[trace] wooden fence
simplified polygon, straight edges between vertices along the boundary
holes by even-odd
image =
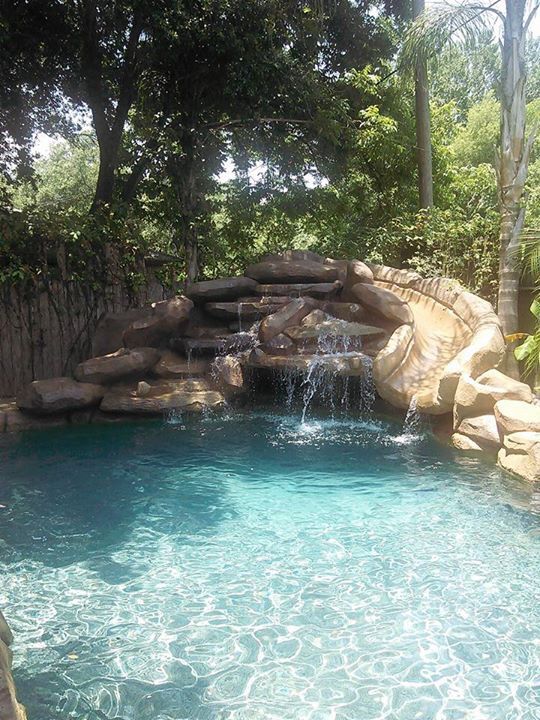
[[[32,380],[67,375],[71,374],[77,363],[91,355],[92,336],[99,320],[106,312],[117,312],[163,299],[165,295],[164,287],[152,277],[142,289],[134,293],[121,284],[112,285],[104,290],[96,291],[86,286],[72,282],[52,281],[49,286],[30,292],[20,287],[0,287],[0,397],[13,397],[21,387]]]

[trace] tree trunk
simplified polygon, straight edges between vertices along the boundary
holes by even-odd
[[[432,146],[431,139],[428,80],[426,63],[423,59],[418,59],[416,64],[415,77],[415,106],[417,155],[419,194],[419,208],[431,208],[433,204]],[[413,7],[413,14],[416,19],[425,11],[425,0],[414,0]]]
[[[175,191],[179,217],[178,222],[179,227],[178,244],[183,247],[185,259],[186,283],[197,281],[200,271],[199,264],[198,227],[199,199],[197,184],[196,142],[192,133],[185,133],[182,139],[183,155],[173,160],[170,166],[170,171]]]
[[[187,282],[190,283],[197,281],[200,272],[199,263],[198,242],[197,229],[194,223],[190,223],[185,229],[183,235],[185,255],[186,257],[186,266]]]
[[[140,10],[135,10],[130,27],[127,31],[127,40],[122,59],[122,63],[118,85],[118,96],[116,100],[111,96],[104,77],[103,64],[103,53],[98,26],[98,0],[85,0],[81,5],[81,30],[82,34],[81,53],[81,71],[86,91],[86,100],[91,110],[99,148],[99,170],[95,193],[90,212],[94,213],[101,207],[112,203],[123,134],[129,111],[135,98],[138,73],[137,68],[137,57],[139,42],[143,28],[143,17]]]
[[[519,255],[520,237],[525,215],[524,199],[524,188],[527,176],[530,152],[534,137],[525,138],[526,109],[526,97],[525,93],[526,73],[524,57],[526,37],[525,16],[526,0],[506,0],[506,11],[502,47],[501,110],[501,129],[500,148],[497,160],[497,175],[501,222],[500,227],[500,253],[498,311],[505,336],[518,331],[518,306],[520,271]],[[507,371],[514,376],[518,376],[518,367],[512,351],[507,356]]]
[[[113,196],[119,146],[113,147],[108,138],[97,134],[99,149],[99,169],[95,192],[90,211],[92,213],[96,212],[99,208],[111,203]]]

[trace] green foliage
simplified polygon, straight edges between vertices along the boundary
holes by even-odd
[[[530,307],[530,311],[535,318],[536,326],[536,330],[532,335],[527,335],[524,341],[514,349],[514,354],[517,360],[524,363],[525,367],[525,373],[530,376],[534,376],[536,382],[538,378],[538,373],[540,369],[540,299],[536,298],[532,303]]]
[[[484,163],[494,164],[495,158],[495,149],[498,143],[500,123],[500,104],[493,94],[489,94],[469,109],[466,121],[458,130],[450,149],[455,153],[456,158],[463,164],[472,166]],[[527,119],[528,127],[532,129],[540,123],[540,98],[536,98],[527,104]],[[537,153],[533,150],[532,158],[533,162]]]
[[[496,44],[491,41],[491,32],[485,31],[475,42],[466,42],[464,47],[451,46],[444,49],[436,62],[432,63],[430,75],[430,96],[438,104],[455,103],[454,119],[460,122],[466,121],[468,112],[488,95],[495,92],[500,74],[500,53]]]

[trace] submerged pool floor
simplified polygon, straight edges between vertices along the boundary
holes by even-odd
[[[150,423],[66,428],[2,439],[0,475],[0,603],[15,631],[15,677],[30,720],[101,720],[105,718],[131,720],[347,720],[534,720],[540,718],[540,522],[528,491],[490,466],[455,455],[430,439],[403,435],[401,428],[382,421],[314,420],[302,425],[297,417],[263,413],[211,417],[181,423]]]

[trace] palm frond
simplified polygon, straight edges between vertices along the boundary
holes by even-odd
[[[530,347],[529,352],[525,360],[524,368],[525,372],[525,377],[535,377],[537,376],[540,363],[540,329],[536,329],[534,335],[530,336]]]
[[[418,63],[436,60],[447,45],[475,45],[481,37],[485,43],[486,30],[492,36],[494,23],[498,18],[504,22],[504,16],[496,7],[502,0],[497,0],[487,5],[476,2],[462,2],[457,5],[444,2],[431,6],[414,21],[406,33],[398,62],[401,72],[412,72]]]
[[[524,232],[521,237],[521,242],[522,258],[524,273],[530,276],[536,286],[540,287],[540,230],[530,230]]]

